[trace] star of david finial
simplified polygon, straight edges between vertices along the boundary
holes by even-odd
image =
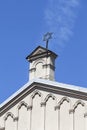
[[[52,40],[52,34],[54,33],[47,32],[44,36],[43,41],[46,41],[46,49],[48,49],[48,43],[51,38]]]

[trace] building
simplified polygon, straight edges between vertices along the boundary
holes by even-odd
[[[65,84],[59,83],[55,81],[55,60],[57,56],[55,53],[40,46],[39,45],[26,59],[30,62],[29,73],[29,82],[27,83],[19,90],[0,105],[0,130],[51,130],[87,130],[87,89],[76,86]]]

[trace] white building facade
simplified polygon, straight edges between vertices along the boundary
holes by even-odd
[[[56,82],[55,81],[54,72],[55,74],[55,60],[57,56],[54,52],[51,51],[39,46],[26,58],[30,63],[29,74],[29,82],[27,83],[19,90],[8,99],[0,105],[0,130],[87,130],[87,89],[71,85],[64,84]]]

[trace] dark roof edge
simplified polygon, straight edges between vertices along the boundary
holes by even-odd
[[[86,88],[82,88],[77,86],[65,84],[60,83],[52,81],[43,80],[39,79],[35,79],[37,80],[34,80],[30,82],[29,82],[26,84],[20,89],[10,97],[4,102],[1,104],[0,109],[0,116],[2,112],[3,113],[4,110],[6,110],[11,106],[17,102],[18,102],[21,97],[25,97],[23,96],[27,94],[25,93],[32,91],[30,90],[35,89],[35,87],[42,89],[42,90],[47,89],[53,91],[53,93],[55,92],[64,93],[71,96],[72,94],[72,96],[77,98],[78,97],[82,99],[87,100],[87,90]]]
[[[53,56],[54,54],[56,58],[58,55],[52,51],[48,49],[48,50],[45,48],[41,46],[39,46],[29,54],[26,58],[27,59],[28,59],[33,56],[31,55],[37,50],[39,49],[37,48],[41,48],[44,49],[47,53],[47,51],[53,54]]]

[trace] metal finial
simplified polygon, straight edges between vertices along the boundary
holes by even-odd
[[[46,49],[48,49],[48,45],[49,39],[53,38],[52,37],[52,34],[54,33],[47,32],[44,36],[43,41],[46,41]]]

